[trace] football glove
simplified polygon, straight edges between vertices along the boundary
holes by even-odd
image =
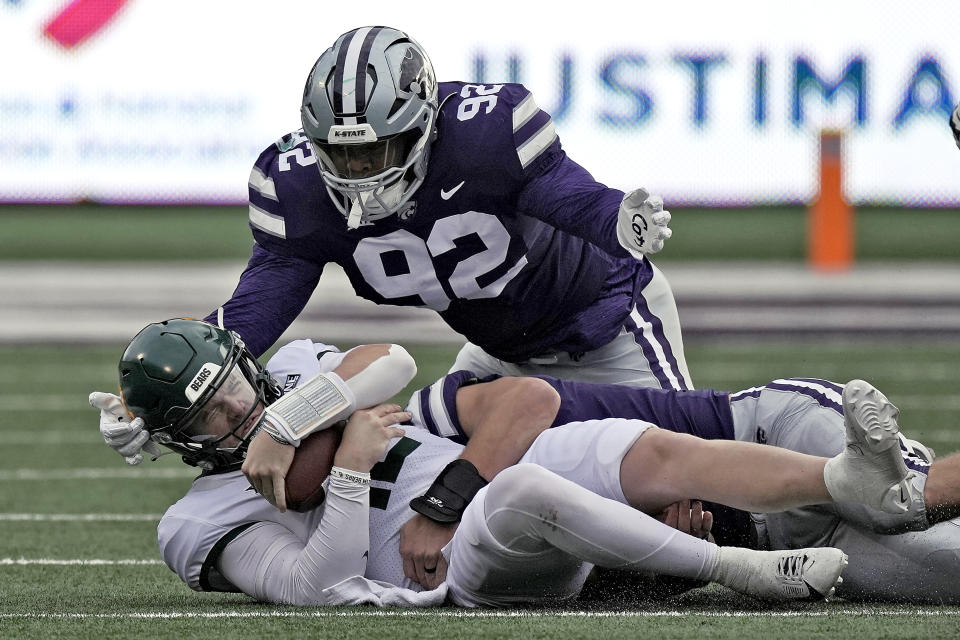
[[[143,460],[142,450],[158,458],[162,452],[159,446],[151,440],[149,432],[145,429],[142,418],[130,419],[119,397],[113,394],[95,391],[90,394],[89,401],[91,406],[101,411],[100,418],[100,433],[106,443],[124,458],[125,462],[129,465],[139,465]]]
[[[950,121],[950,126],[956,143],[959,149],[960,147],[960,103],[958,103],[953,112]]]
[[[640,188],[625,195],[619,210],[617,232],[619,242],[631,255],[639,260],[645,255],[655,253],[662,249],[665,241],[671,237],[672,233],[668,226],[672,215],[663,209],[663,200],[658,196],[651,196],[646,189]]]

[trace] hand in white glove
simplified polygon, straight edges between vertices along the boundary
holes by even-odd
[[[958,148],[960,148],[960,103],[958,103],[953,112],[950,121],[950,126]]]
[[[620,206],[617,230],[618,240],[620,244],[639,260],[645,255],[655,253],[662,249],[665,241],[671,237],[672,233],[668,226],[671,216],[669,212],[663,210],[663,200],[658,196],[652,196],[645,189],[639,188],[625,195]]]
[[[161,455],[162,451],[158,445],[150,440],[150,433],[145,429],[142,418],[130,419],[119,397],[113,394],[95,391],[90,394],[89,399],[91,406],[101,411],[100,420],[100,432],[105,442],[122,456],[128,465],[136,465],[141,463],[143,459],[142,451],[146,451],[155,457]]]

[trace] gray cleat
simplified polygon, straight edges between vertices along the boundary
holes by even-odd
[[[907,512],[914,499],[916,489],[908,479],[909,471],[901,454],[898,418],[899,411],[879,390],[863,380],[854,380],[845,385],[842,398],[847,443],[843,452],[828,461],[824,473],[824,479],[830,495],[838,502],[856,502],[893,514]]]

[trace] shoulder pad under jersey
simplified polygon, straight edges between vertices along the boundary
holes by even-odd
[[[342,224],[342,217],[330,201],[319,172],[313,152],[301,130],[284,136],[268,147],[260,154],[251,171],[248,182],[249,202],[249,223],[258,242],[267,246],[274,246],[279,241],[303,237],[315,231],[330,219]]]
[[[450,139],[445,141],[444,148],[465,150],[460,163],[464,168],[475,170],[485,167],[507,169],[516,176],[521,176],[552,150],[561,147],[551,116],[539,107],[530,91],[522,85],[510,83],[492,84],[475,84],[460,82],[450,82],[439,85],[442,103],[439,135]]]

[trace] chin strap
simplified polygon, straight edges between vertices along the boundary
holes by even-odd
[[[368,222],[395,214],[399,216],[401,212],[409,203],[402,205],[397,204],[410,183],[401,176],[388,186],[360,192],[356,197],[349,197],[350,208],[347,218],[347,229],[355,229],[362,225],[364,213],[368,214]],[[374,208],[369,207],[370,202],[374,204]]]
[[[351,199],[351,206],[347,221],[347,228],[352,230],[358,228],[361,222],[363,212],[363,208],[361,204],[361,196],[355,199]]]
[[[363,215],[367,208],[367,204],[372,200],[377,201],[372,191],[364,191],[359,193],[357,197],[350,199],[351,205],[347,220],[347,225],[348,229],[356,229],[361,225]]]

